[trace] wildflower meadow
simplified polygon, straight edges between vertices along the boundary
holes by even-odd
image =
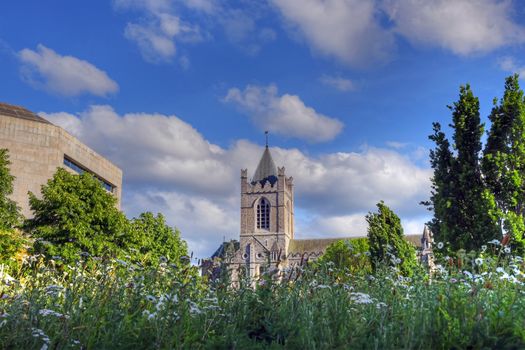
[[[0,349],[129,349],[133,348],[184,349],[214,348],[245,349],[269,348],[306,349],[356,348],[379,349],[414,349],[525,348],[525,265],[522,257],[512,254],[509,247],[495,241],[488,242],[479,250],[448,255],[446,244],[439,242],[436,246],[436,263],[434,271],[418,268],[411,277],[404,277],[395,266],[385,266],[372,274],[340,270],[331,262],[313,263],[279,272],[271,269],[257,281],[242,281],[240,287],[232,289],[227,274],[212,282],[198,276],[197,267],[163,259],[157,267],[143,267],[139,264],[122,260],[98,260],[82,256],[75,264],[60,264],[60,257],[46,262],[41,256],[27,256],[20,271],[11,276],[4,271],[0,271]]]

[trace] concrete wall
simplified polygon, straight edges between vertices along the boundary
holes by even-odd
[[[53,175],[58,167],[62,167],[72,171],[62,163],[65,155],[87,170],[115,186],[114,194],[117,198],[119,209],[121,199],[122,171],[116,166],[76,139],[61,128],[51,124],[0,114],[0,149],[7,148],[9,152],[11,174],[15,176],[14,191],[12,197],[22,209],[22,213],[27,217],[31,216],[28,201],[28,190],[39,195],[41,186],[47,182]]]

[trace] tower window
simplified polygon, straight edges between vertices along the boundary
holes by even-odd
[[[269,201],[265,198],[261,198],[257,206],[257,228],[260,229],[270,229],[270,205]]]

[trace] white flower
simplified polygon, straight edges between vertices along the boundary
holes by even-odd
[[[317,289],[331,289],[331,287],[327,285],[321,285],[323,284],[319,285],[318,284]]]
[[[500,241],[496,239],[494,239],[488,242],[487,243],[489,244],[500,245]]]
[[[39,310],[39,314],[43,316],[54,316],[60,318],[69,318],[69,316],[68,315],[64,315],[55,311],[48,309],[41,309],[43,310]]]
[[[482,252],[485,252],[487,248],[487,245],[482,245],[481,248]]]
[[[501,267],[497,267],[496,270],[496,272],[501,273],[506,273],[504,269]]]
[[[387,307],[387,304],[383,302],[379,302],[376,304],[376,308],[379,309],[384,308],[382,307]]]
[[[156,302],[156,298],[154,296],[150,295],[146,296],[146,299],[151,302]]]
[[[505,246],[504,251],[506,254],[510,254],[511,252],[511,248],[510,247],[506,247]]]
[[[351,300],[355,302],[357,304],[369,304],[373,303],[373,299],[367,294],[359,292],[351,292],[350,295]]]
[[[481,266],[483,263],[483,259],[481,258],[476,258],[474,261],[477,266]]]
[[[440,249],[442,249],[444,247],[444,243],[442,242],[438,242],[437,244],[437,248]]]
[[[198,306],[197,304],[192,301],[189,301],[190,313],[191,314],[198,314],[202,313],[202,312]]]

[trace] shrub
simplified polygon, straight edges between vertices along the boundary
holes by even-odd
[[[371,265],[369,255],[369,246],[367,238],[356,238],[358,239],[336,241],[328,246],[325,253],[323,255],[318,261],[322,263],[332,262],[337,269],[346,270],[353,274],[367,274],[371,272]]]

